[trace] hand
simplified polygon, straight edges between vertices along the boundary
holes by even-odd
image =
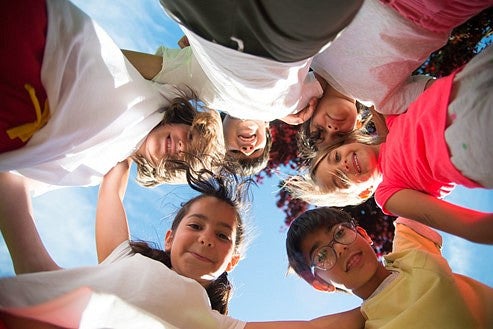
[[[301,124],[310,119],[314,112],[318,104],[318,98],[314,97],[310,99],[310,100],[306,107],[299,111],[299,112],[292,114],[280,119],[282,121],[288,124],[293,125],[297,125]]]
[[[188,39],[185,35],[178,41],[178,43],[176,43],[180,46],[179,47],[183,49],[184,48],[190,46]]]

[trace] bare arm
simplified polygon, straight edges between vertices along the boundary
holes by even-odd
[[[123,205],[123,200],[127,186],[131,160],[127,159],[119,163],[107,173],[104,177],[99,190],[98,200],[96,212],[96,242],[98,262],[102,262],[114,249],[124,241],[129,240],[129,232],[126,214]]]
[[[162,67],[162,62],[163,60],[161,56],[128,50],[122,49],[122,51],[125,56],[130,62],[140,73],[144,78],[150,80],[160,72]]]
[[[31,198],[28,191],[25,179],[21,176],[6,172],[0,172],[0,207],[0,229],[7,245],[12,259],[16,274],[60,269],[51,257],[43,244],[35,225],[32,210]]]
[[[349,311],[329,315],[310,320],[311,321],[284,321],[262,322],[249,322],[246,324],[245,329],[320,329],[324,328],[328,329],[332,328],[343,329],[360,329],[364,328],[365,320],[360,311],[360,307]]]
[[[406,189],[396,193],[386,202],[385,207],[394,214],[407,218],[413,219],[434,228],[478,243],[493,244],[493,214],[481,212],[455,205],[418,191]]]

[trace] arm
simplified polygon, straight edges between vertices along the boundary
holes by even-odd
[[[345,329],[360,329],[364,328],[365,320],[359,308],[355,308],[355,309],[348,311],[329,315],[310,320],[311,321],[284,321],[262,322],[248,322],[245,327],[245,329],[317,329],[325,328],[330,329],[330,328]]]
[[[96,212],[96,242],[98,261],[100,263],[119,245],[123,242],[129,239],[129,232],[126,214],[123,205],[123,200],[127,185],[131,160],[127,159],[119,163],[108,172],[104,177],[99,190],[98,200]]]
[[[458,206],[431,196],[421,192],[409,189],[405,189],[399,191],[390,197],[384,206],[386,209],[395,214],[403,217],[413,219],[436,229],[479,243],[493,244],[493,214],[489,213],[485,213]]]
[[[32,210],[31,200],[25,179],[21,176],[6,172],[0,173],[0,207],[0,229],[4,238],[12,259],[15,271],[17,274],[33,272],[55,270],[60,268],[51,257],[43,244],[35,225]]]
[[[139,52],[128,50],[122,49],[122,51],[125,56],[130,62],[140,73],[144,78],[150,80],[154,77],[161,71],[162,67],[162,62],[163,60],[161,56]]]

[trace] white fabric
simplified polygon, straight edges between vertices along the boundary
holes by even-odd
[[[152,128],[161,121],[163,115],[156,110],[168,104],[165,97],[171,97],[171,86],[162,85],[158,87],[153,83],[145,80],[125,58],[118,47],[100,27],[90,18],[68,1],[47,0],[48,18],[47,38],[41,75],[42,81],[48,96],[51,116],[46,126],[39,130],[25,146],[17,150],[0,154],[0,171],[15,170],[27,177],[49,184],[65,186],[78,186],[95,185],[99,183],[103,175],[119,161],[129,156]]]
[[[176,51],[166,49],[162,47],[158,50],[158,54],[163,56],[163,70],[154,77],[152,81],[172,83],[179,85],[185,84],[191,87],[208,107],[225,112],[236,118],[262,120],[267,122],[287,116],[304,108],[312,97],[321,97],[323,92],[320,85],[313,75],[308,73],[311,59],[304,60],[292,63],[283,63],[240,52],[208,41],[181,26],[189,41],[191,47]]]
[[[24,307],[39,304],[58,297],[81,287],[88,287],[94,292],[114,295],[128,303],[172,324],[180,328],[215,328],[242,329],[246,323],[221,314],[211,309],[208,297],[203,287],[196,281],[179,275],[161,263],[141,255],[133,253],[127,240],[119,246],[101,264],[96,266],[26,274],[0,280],[0,307]]]
[[[375,105],[376,110],[384,114],[396,114],[404,112],[412,101],[423,92],[426,83],[430,77],[410,78],[411,73],[424,62],[432,52],[446,44],[449,35],[445,33],[436,33],[428,31],[403,18],[391,8],[377,0],[365,0],[362,6],[349,26],[322,52],[314,57],[312,64],[312,69],[323,77],[335,89],[344,94],[360,101],[368,106]],[[392,94],[405,83],[409,83],[398,93]]]
[[[134,306],[127,303],[114,295],[101,294],[93,293],[88,304],[83,313],[79,326],[80,329],[94,329],[107,328],[130,329],[140,328],[151,329],[178,329],[178,328]]]
[[[493,125],[493,47],[491,45],[475,56],[454,78],[454,99],[449,103],[448,114],[453,123],[445,129],[445,138],[450,154],[450,159],[453,164],[463,175],[489,189],[493,189],[493,152],[490,151],[493,144],[493,134],[491,130]]]

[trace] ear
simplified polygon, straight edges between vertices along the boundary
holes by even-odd
[[[229,262],[227,266],[226,271],[229,272],[237,265],[240,260],[240,255],[238,254],[234,254],[232,257],[231,261]]]
[[[371,245],[373,245],[373,242],[371,238],[368,234],[365,229],[364,230],[361,226],[357,226],[356,229],[358,233],[359,234]]]
[[[173,240],[174,236],[173,231],[169,230],[166,232],[165,239],[165,250],[167,251],[171,249],[171,247]]]
[[[335,291],[336,289],[333,285],[324,281],[324,280],[317,277],[312,281],[311,285],[317,290],[330,293]]]

